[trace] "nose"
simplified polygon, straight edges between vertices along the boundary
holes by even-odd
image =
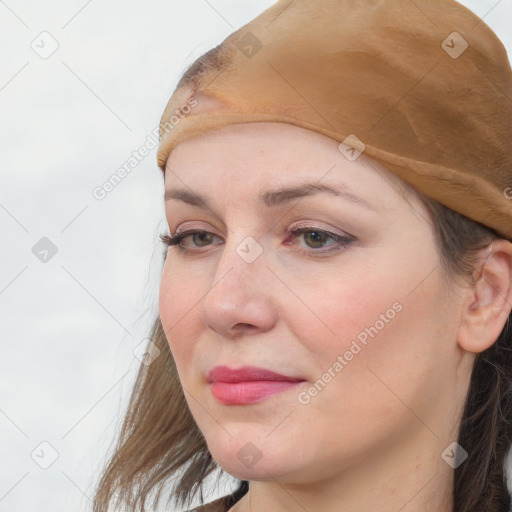
[[[223,247],[221,256],[209,291],[203,301],[202,317],[205,325],[224,338],[236,338],[244,335],[261,333],[270,330],[275,324],[277,320],[276,294],[278,284],[272,271],[267,267],[268,259],[262,246],[255,240],[251,238],[239,238],[237,242],[227,241]],[[260,252],[256,259],[250,260]]]

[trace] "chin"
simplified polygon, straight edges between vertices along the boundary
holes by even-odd
[[[265,436],[252,435],[248,432],[239,434],[237,438],[233,438],[224,432],[222,440],[217,438],[207,443],[209,450],[217,464],[228,473],[238,479],[248,480],[269,481],[299,469],[290,467],[290,461],[293,460],[292,454],[285,445],[280,437],[265,440]]]

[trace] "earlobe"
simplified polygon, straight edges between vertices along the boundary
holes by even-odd
[[[484,351],[494,344],[501,333],[512,309],[512,243],[504,239],[499,239],[492,242],[490,249],[486,249],[487,258],[483,264],[476,269],[477,280],[468,296],[467,308],[464,312],[458,334],[458,342],[461,347],[468,352],[479,353]]]

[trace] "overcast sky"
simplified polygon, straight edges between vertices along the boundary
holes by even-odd
[[[32,0],[0,0],[0,139],[2,143],[2,168],[0,176],[0,331],[2,351],[0,365],[0,512],[88,511],[99,468],[112,439],[140,363],[134,353],[147,336],[152,315],[156,312],[161,250],[156,236],[166,228],[162,205],[163,183],[150,139],[180,74],[192,61],[275,2],[268,0],[105,0],[75,0],[43,2]],[[495,30],[512,56],[512,1],[462,1]],[[103,183],[144,144],[150,151],[115,188],[107,190]]]

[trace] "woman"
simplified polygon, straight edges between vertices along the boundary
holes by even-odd
[[[512,75],[505,48],[486,24],[454,0],[434,0],[421,3],[373,0],[280,1],[195,62],[182,77],[162,116],[158,162],[165,180],[165,210],[170,234],[161,236],[166,248],[160,289],[159,312],[150,339],[162,354],[140,369],[117,448],[103,474],[95,498],[94,511],[103,512],[114,498],[139,511],[156,487],[155,505],[167,480],[177,478],[170,500],[189,508],[198,490],[203,504],[202,482],[218,467],[241,481],[236,492],[195,509],[203,512],[383,510],[458,512],[508,512],[511,504],[505,462],[512,435],[512,151],[510,142]]]

